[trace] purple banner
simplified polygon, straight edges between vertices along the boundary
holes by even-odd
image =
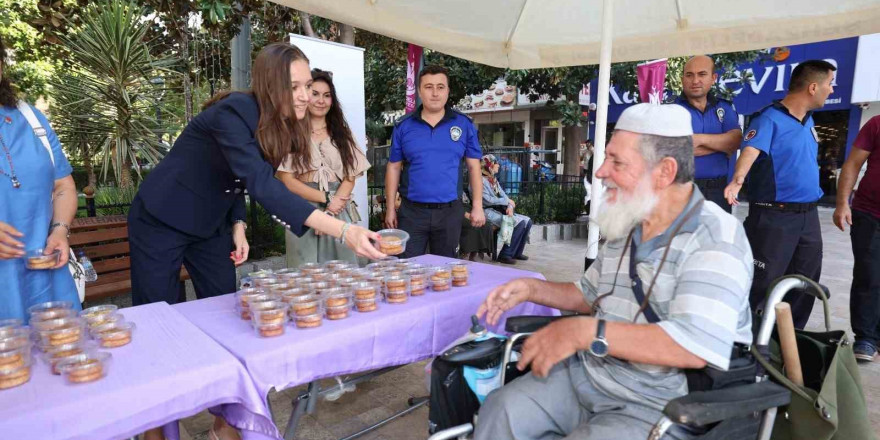
[[[417,95],[416,82],[417,76],[421,68],[420,64],[423,52],[423,47],[409,43],[408,47],[407,64],[406,97],[406,114],[410,113],[414,111],[416,107]]]
[[[662,59],[642,64],[637,66],[637,71],[638,85],[640,98],[643,103],[648,102],[654,104],[659,104],[662,102],[665,85],[665,79],[667,67],[667,63],[666,59]]]

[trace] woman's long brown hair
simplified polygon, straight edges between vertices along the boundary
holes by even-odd
[[[326,117],[328,132],[332,140],[339,151],[343,165],[344,175],[349,178],[355,167],[355,153],[354,149],[358,147],[353,137],[352,132],[346,120],[340,103],[337,96],[331,73],[317,69],[312,69],[312,76],[313,82],[323,82],[328,85],[330,92],[332,103]]]
[[[0,72],[0,98],[0,107],[4,106],[13,108],[16,107],[18,100],[17,92],[9,79],[7,69],[8,63],[6,47],[3,42],[2,38],[0,38]]]
[[[289,153],[293,155],[293,159],[304,169],[311,163],[310,154],[310,141],[307,131],[295,115],[290,70],[291,63],[301,60],[309,63],[308,59],[300,49],[290,43],[272,43],[263,48],[257,56],[252,67],[252,81],[250,93],[256,98],[260,112],[259,120],[256,133],[256,137],[264,157],[276,170]],[[224,92],[217,95],[204,104],[203,109],[208,107],[228,96],[232,92]]]

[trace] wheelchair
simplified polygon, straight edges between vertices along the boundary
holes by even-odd
[[[676,425],[681,425],[703,434],[696,437],[701,440],[769,440],[771,435],[778,408],[789,404],[791,397],[789,389],[768,380],[768,375],[758,366],[753,383],[708,391],[696,391],[669,401],[663,410],[663,416],[654,425],[648,436],[648,440],[661,440],[669,429]],[[766,355],[769,351],[769,346],[775,326],[776,317],[772,310],[790,290],[810,289],[808,283],[796,277],[784,277],[775,283],[767,298],[764,310],[770,312],[754,315],[753,328],[757,327],[754,336],[754,346],[750,348]],[[505,343],[501,361],[500,380],[502,386],[508,382],[507,373],[516,369],[508,367],[515,348],[521,345],[523,339],[554,320],[566,317],[523,316],[508,318],[505,329],[511,335]],[[468,423],[434,433],[428,440],[467,439],[474,429],[474,423]],[[820,285],[827,295],[829,289]],[[478,422],[476,415],[473,422]]]

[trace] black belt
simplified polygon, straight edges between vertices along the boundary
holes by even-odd
[[[438,209],[450,207],[455,205],[459,200],[454,200],[449,202],[441,203],[425,203],[413,201],[405,198],[403,200],[407,203],[413,206],[418,208],[431,209]]]
[[[764,208],[781,211],[792,212],[807,212],[814,209],[819,205],[816,202],[804,203],[776,202],[750,202],[750,206],[754,206]]]
[[[715,178],[695,179],[694,182],[699,186],[701,186],[707,189],[725,188],[727,184],[727,176],[720,176]]]

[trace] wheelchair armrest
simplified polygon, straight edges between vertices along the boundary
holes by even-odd
[[[532,333],[545,326],[554,320],[564,317],[562,316],[548,316],[526,315],[507,318],[505,326],[505,330],[510,333]]]
[[[430,436],[427,440],[452,440],[460,438],[462,436],[469,434],[473,432],[474,428],[473,424],[467,422],[467,424],[455,426],[438,432]]]
[[[695,427],[699,427],[724,420],[747,415],[753,413],[788,404],[790,400],[790,390],[768,380],[763,382],[712,391],[694,392],[676,399],[671,400],[664,408],[663,413],[675,423]]]
[[[823,291],[827,299],[830,299],[831,297],[831,293],[829,288],[823,284],[819,283],[817,283]]]

